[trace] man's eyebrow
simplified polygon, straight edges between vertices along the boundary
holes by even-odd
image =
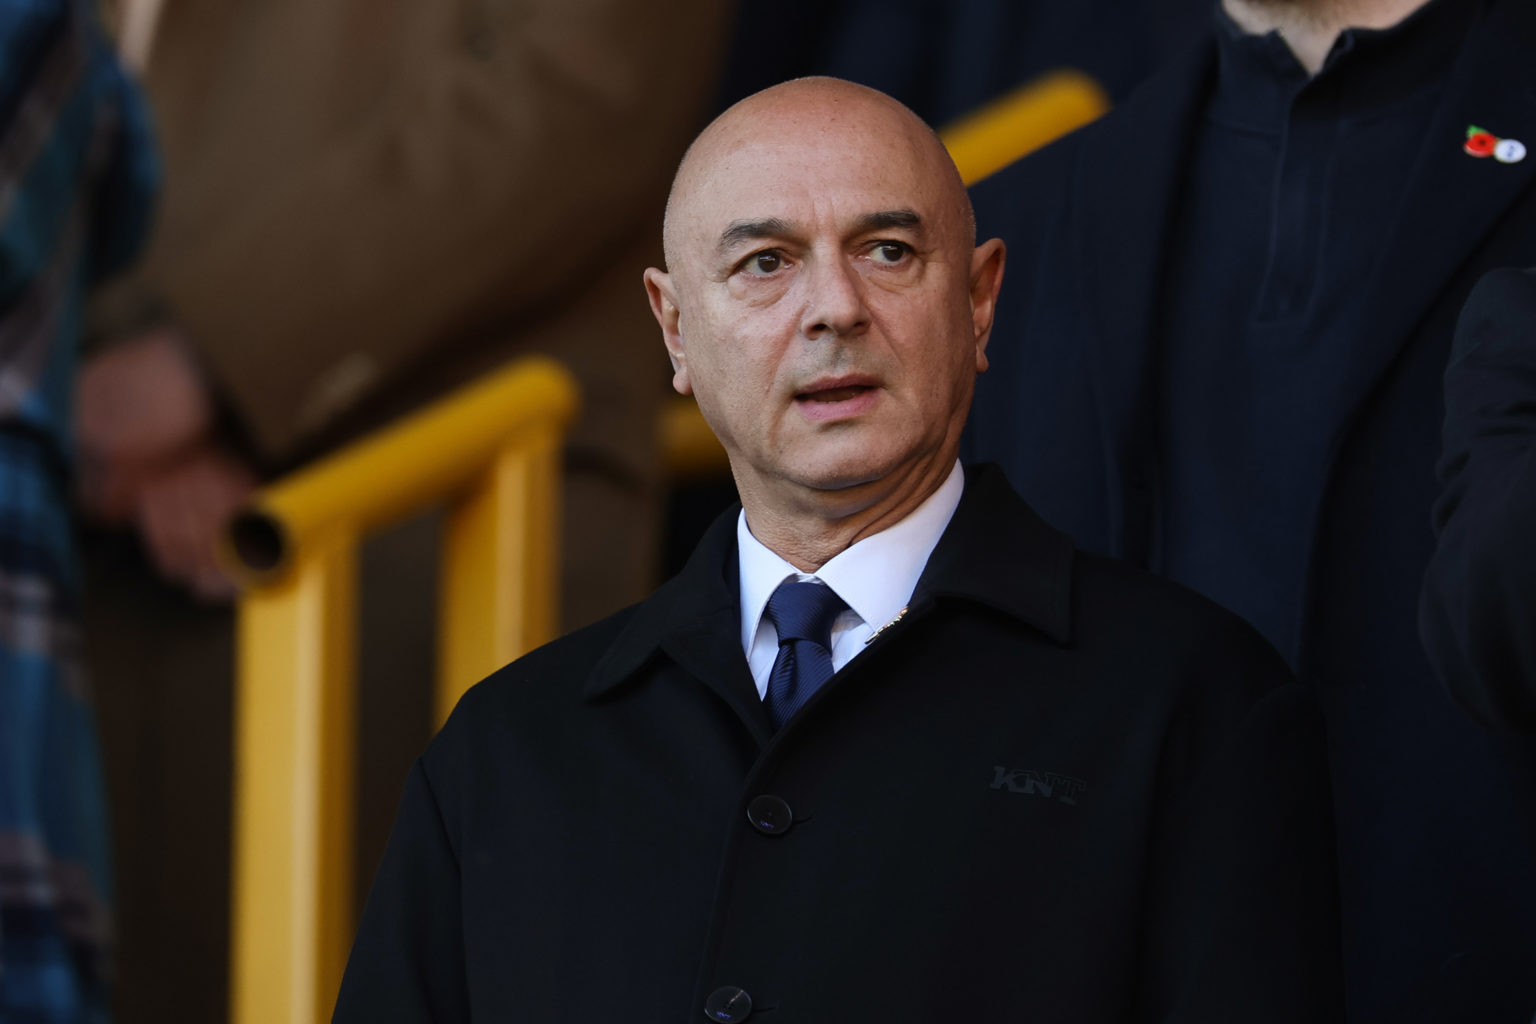
[[[922,218],[910,208],[875,212],[862,215],[856,223],[856,232],[862,234],[896,228],[917,229],[923,226]]]
[[[717,243],[717,252],[723,254],[742,242],[785,236],[793,233],[793,226],[783,218],[771,217],[759,219],[735,221],[722,233]],[[898,209],[873,212],[861,215],[854,223],[855,234],[864,234],[893,229],[919,229],[923,227],[922,218],[912,209]]]
[[[741,242],[782,236],[791,232],[791,225],[785,220],[778,218],[765,218],[757,220],[744,220],[733,222],[721,235],[717,245],[717,252],[724,253]]]

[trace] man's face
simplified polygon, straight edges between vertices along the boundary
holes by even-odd
[[[749,489],[834,491],[950,466],[978,373],[986,367],[984,350],[1001,262],[1000,242],[973,251],[964,196],[931,136],[886,109],[846,107],[754,117],[717,139],[695,175],[681,177],[669,224],[672,273],[648,276],[653,305],[667,335],[678,391],[693,394],[728,453],[744,495]]]

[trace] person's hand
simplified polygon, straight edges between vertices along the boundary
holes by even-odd
[[[213,443],[194,448],[170,466],[142,480],[136,505],[136,520],[143,543],[160,575],[168,581],[181,585],[198,598],[211,603],[230,599],[236,588],[217,563],[216,553],[220,535],[235,510],[256,487],[256,474],[239,459]]]
[[[79,450],[81,498],[87,513],[108,522],[125,522],[132,517],[139,502],[139,490],[149,478],[167,469],[193,447],[205,441],[213,420],[212,399],[179,330],[168,325],[148,330],[89,359],[78,376],[76,394],[76,433]]]
[[[76,382],[76,427],[80,467],[80,496],[85,512],[100,521],[136,527],[150,559],[161,576],[206,601],[228,600],[235,586],[219,567],[215,554],[222,530],[239,504],[256,488],[256,472],[213,439],[214,410],[211,396],[180,331],[169,325],[148,330],[89,359]]]

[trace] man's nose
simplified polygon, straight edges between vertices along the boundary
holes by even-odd
[[[801,328],[802,334],[808,338],[851,336],[860,333],[868,326],[869,316],[864,297],[864,285],[855,269],[842,259],[813,259],[805,273],[807,293]]]

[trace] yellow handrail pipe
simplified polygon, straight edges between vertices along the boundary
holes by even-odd
[[[260,493],[233,519],[226,562],[239,583],[258,584],[277,578],[308,543],[340,526],[362,534],[399,520],[464,488],[523,434],[564,427],[576,410],[576,387],[570,373],[553,359],[531,356],[338,453],[292,475]]]
[[[1096,119],[1110,108],[1109,96],[1092,77],[1075,70],[1067,69],[1048,73],[987,104],[943,129],[939,134],[967,185],[974,185],[1012,163],[1064,135]]]
[[[1111,106],[1107,94],[1092,77],[1072,69],[1046,74],[989,103],[944,129],[940,134],[966,185],[973,185],[1037,149],[1102,115]],[[691,397],[671,398],[659,422],[661,449],[670,478],[684,480],[719,474],[728,467],[725,454]]]
[[[557,594],[558,480],[562,436],[577,407],[574,378],[553,360],[530,357],[264,490],[235,518],[224,547],[229,568],[245,586],[239,612],[231,1010],[233,1024],[314,1024],[329,1018],[353,931],[351,808],[354,802],[356,550],[364,535],[435,503],[446,503],[437,699],[439,721],[472,682],[555,635]]]

